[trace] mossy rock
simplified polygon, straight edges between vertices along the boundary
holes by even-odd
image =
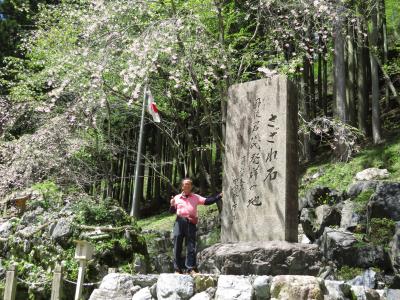
[[[373,218],[370,220],[369,229],[369,238],[372,244],[382,246],[386,248],[388,247],[395,233],[396,222],[390,219],[384,218]]]
[[[356,204],[355,209],[357,213],[362,213],[360,214],[366,213],[368,203],[371,197],[374,193],[374,190],[370,189],[367,189],[359,194],[358,196],[353,199],[353,202]]]

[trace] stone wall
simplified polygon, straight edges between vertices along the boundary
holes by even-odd
[[[340,281],[332,281],[310,276],[282,275],[273,277],[269,276],[201,275],[193,277],[187,275],[171,274],[149,275],[135,275],[111,273],[107,275],[103,280],[99,288],[94,291],[89,300],[108,300],[112,299],[125,300],[162,300],[166,299],[183,300],[262,300],[313,300],[344,300],[348,299],[365,300],[400,300],[400,290],[389,289],[383,290],[375,290],[363,285],[354,285]]]

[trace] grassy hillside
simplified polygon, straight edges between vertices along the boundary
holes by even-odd
[[[317,162],[307,167],[301,177],[300,184],[300,194],[302,195],[307,190],[318,185],[325,186],[339,190],[345,190],[352,183],[356,173],[368,168],[374,167],[388,169],[390,176],[388,180],[395,181],[400,181],[400,135],[390,138],[383,145],[371,146],[367,147],[362,150],[349,162]],[[315,173],[320,173],[319,177],[315,179],[310,179]]]

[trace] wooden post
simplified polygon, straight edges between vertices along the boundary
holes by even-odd
[[[11,265],[9,269],[6,274],[6,284],[4,294],[4,300],[15,300],[16,292],[16,285],[17,281],[16,270],[15,265]]]
[[[62,265],[58,264],[56,264],[53,275],[52,288],[51,296],[51,300],[60,300],[62,291],[63,269]]]
[[[81,297],[83,288],[84,278],[86,266],[86,260],[81,259],[79,262],[80,262],[78,273],[78,278],[76,288],[75,296],[74,300],[81,300]]]
[[[87,261],[91,259],[93,255],[94,249],[94,247],[88,242],[83,240],[79,241],[75,241],[77,245],[75,252],[75,257],[79,262],[78,278],[76,287],[75,296],[74,300],[80,300],[81,298],[83,287],[85,272]]]

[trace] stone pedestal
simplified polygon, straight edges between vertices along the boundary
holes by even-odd
[[[284,240],[292,242],[297,242],[298,214],[298,198],[297,167],[298,163],[297,142],[298,119],[297,112],[297,98],[295,86],[283,75],[236,85],[230,87],[227,115],[223,186],[224,195],[222,217],[221,242]]]

